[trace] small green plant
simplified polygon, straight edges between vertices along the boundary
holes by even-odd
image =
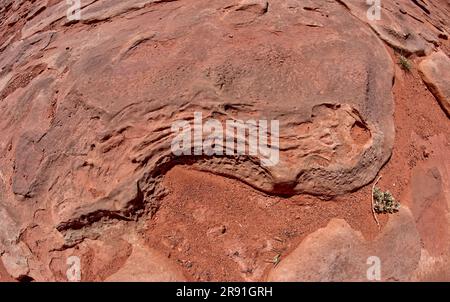
[[[408,72],[410,72],[412,68],[411,62],[404,56],[402,55],[400,55],[398,64],[399,64],[402,69]]]
[[[395,199],[389,191],[384,192],[378,188],[376,187],[373,192],[374,203],[373,207],[375,212],[379,214],[384,214],[388,213],[391,214],[399,211],[400,206],[400,203],[397,201]]]
[[[276,266],[280,263],[281,259],[281,254],[278,254],[275,256],[274,257],[271,262],[272,262],[274,266]]]
[[[274,257],[269,260],[265,261],[272,264],[275,266],[276,266],[280,263],[282,256],[281,251],[276,249],[272,248],[272,252],[274,252],[277,254]]]

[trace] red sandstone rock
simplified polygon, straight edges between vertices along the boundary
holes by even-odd
[[[380,260],[381,280],[387,281],[400,280],[405,281],[412,278],[412,274],[416,268],[420,257],[420,239],[409,209],[403,208],[400,212],[391,218],[384,231],[372,242],[367,242],[360,233],[354,230],[343,220],[332,220],[326,228],[322,228],[310,235],[285,259],[269,274],[268,281],[372,281],[367,277],[370,264],[370,257],[376,257]]]
[[[450,58],[441,51],[438,52],[434,53],[425,59],[420,63],[419,68],[421,74],[424,81],[436,97],[439,102],[446,113],[446,114],[450,116]]]
[[[221,1],[95,0],[83,1],[80,22],[67,19],[66,1],[5,1],[0,3],[0,218],[0,254],[4,269],[14,279],[64,280],[66,259],[79,248],[88,259],[105,259],[103,264],[88,260],[89,278],[95,280],[179,280],[185,277],[158,251],[125,243],[107,244],[108,238],[118,238],[127,233],[142,235],[142,221],[151,220],[169,191],[163,184],[166,172],[177,165],[234,178],[266,194],[291,196],[305,193],[327,198],[348,194],[370,183],[390,157],[394,146],[393,96],[391,92],[395,65],[383,41],[407,55],[429,55],[434,48],[443,47],[448,36],[448,6],[431,0],[424,4],[400,1],[383,5],[381,22],[366,19],[367,6],[360,1],[247,1],[231,0]],[[364,239],[343,220],[333,220],[328,226],[310,235],[270,275],[272,280],[361,280],[366,256],[375,252],[386,264],[385,279],[409,280],[420,261],[446,248],[427,234],[443,226],[439,223],[429,229],[423,221],[439,210],[425,209],[423,205],[430,196],[439,199],[439,209],[444,208],[442,169],[435,166],[420,167],[413,171],[412,183],[437,190],[431,195],[415,193],[411,214],[407,211],[391,217],[383,233],[372,242]],[[280,163],[272,167],[264,166],[259,156],[241,156],[178,158],[169,150],[172,139],[171,126],[177,120],[193,118],[195,112],[202,112],[204,119],[280,120]],[[423,60],[419,68],[425,81],[446,109],[448,101],[448,58],[440,51]],[[252,261],[230,253],[232,258],[252,268]],[[426,244],[425,250],[420,251],[420,235]],[[130,249],[130,254],[118,253],[120,249]],[[157,261],[143,261],[154,254]],[[115,269],[105,272],[106,263]],[[234,244],[245,250],[244,243]],[[264,268],[257,267],[258,277]],[[119,254],[120,262],[112,261]]]
[[[131,254],[127,261],[119,271],[108,277],[105,281],[115,282],[119,281],[150,282],[164,282],[185,281],[185,279],[174,263],[173,263],[165,257],[159,254],[155,251],[151,251],[147,249],[138,246],[134,246]]]

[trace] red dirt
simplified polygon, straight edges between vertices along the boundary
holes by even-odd
[[[377,235],[377,227],[371,215],[369,193],[366,188],[354,194],[331,201],[325,201],[309,196],[299,196],[285,198],[266,196],[234,180],[177,166],[167,174],[165,181],[170,193],[153,219],[148,222],[147,241],[149,246],[158,248],[180,265],[188,279],[206,281],[217,280],[221,281],[244,280],[260,280],[263,274],[273,265],[269,263],[277,254],[286,255],[301,242],[305,236],[321,227],[325,227],[331,218],[345,218],[353,228],[360,230],[368,239]]]
[[[411,174],[411,170],[420,161],[426,160],[427,153],[432,153],[434,150],[425,150],[425,148],[420,146],[416,146],[411,136],[415,133],[425,140],[434,135],[444,134],[445,137],[450,138],[450,123],[444,112],[435,98],[422,81],[415,67],[409,72],[405,72],[397,65],[396,72],[396,81],[393,88],[393,92],[395,100],[395,111],[394,115],[396,132],[396,138],[392,157],[385,167],[380,172],[383,177],[378,185],[385,189],[389,189],[396,196],[401,196],[407,188],[408,182]],[[398,61],[393,51],[389,50],[395,63]],[[416,67],[419,60],[416,58],[413,62]]]

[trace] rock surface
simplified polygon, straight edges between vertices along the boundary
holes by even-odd
[[[173,263],[165,257],[156,251],[149,250],[148,248],[144,247],[138,243],[133,245],[133,249],[131,254],[125,263],[120,269],[120,270],[108,277],[105,281],[112,282],[122,282],[126,281],[131,282],[176,282],[186,281],[183,275]]]
[[[450,7],[447,3],[442,5],[440,1],[383,1],[378,15],[374,5],[370,6],[365,1],[353,0],[338,0],[344,5],[356,16],[363,22],[367,22],[382,40],[405,55],[415,54],[421,56],[430,54],[434,47],[441,45],[441,39],[448,39],[449,34],[448,23],[448,15],[450,12]]]
[[[392,217],[383,232],[373,241],[367,242],[360,233],[352,229],[344,220],[334,219],[324,228],[318,230],[309,236],[269,274],[268,281],[283,281],[287,282],[298,281],[358,281],[365,280],[369,281],[368,272],[372,257],[379,259],[381,275],[379,280],[390,281],[407,281],[417,267],[420,257],[420,238],[415,226],[410,210],[404,207],[397,216]]]
[[[92,257],[91,252],[113,259],[116,249],[130,249],[130,254],[120,254],[120,264],[108,259],[115,270],[102,269],[100,264],[85,263],[91,270],[89,278],[97,280],[179,280],[185,277],[151,247],[105,244],[109,238],[121,238],[126,233],[141,234],[144,220],[152,219],[169,191],[163,184],[166,173],[177,165],[233,178],[258,190],[262,194],[292,196],[307,194],[329,199],[358,190],[371,182],[391,157],[395,138],[393,85],[395,64],[385,43],[407,55],[426,56],[447,42],[449,6],[432,0],[422,5],[407,0],[383,4],[381,21],[368,21],[364,1],[342,0],[333,1],[187,0],[90,0],[82,1],[80,20],[67,20],[67,1],[41,1],[7,0],[0,3],[0,161],[0,254],[4,269],[16,280],[65,280],[65,258],[80,249]],[[271,274],[271,279],[357,280],[365,262],[354,264],[345,257],[362,258],[376,252],[387,264],[386,279],[407,280],[420,257],[416,226],[408,212],[391,218],[387,227],[374,242],[369,242],[342,220],[336,220],[306,238],[286,261],[300,268],[277,276],[284,262]],[[278,120],[280,124],[280,162],[274,166],[266,166],[261,155],[209,156],[175,156],[170,149],[174,135],[170,127],[178,120],[192,120],[196,111],[205,119],[230,120]],[[424,59],[420,66],[425,82],[448,111],[448,59],[443,52],[437,52]],[[319,273],[303,269],[310,264],[295,264],[299,255],[310,254],[316,244],[322,249],[312,261],[322,267]],[[433,257],[445,248],[430,239],[421,255]],[[436,171],[426,166],[413,179],[420,186]],[[408,252],[406,260],[385,254],[391,248]],[[411,207],[414,217],[423,211],[420,198]],[[158,261],[135,265],[154,253]],[[416,221],[419,234],[427,236],[428,230]],[[406,239],[396,244],[398,230],[405,232]],[[334,269],[332,264],[339,255],[344,257]],[[445,184],[432,182],[440,193]],[[327,249],[336,249],[335,253],[325,255]]]
[[[422,242],[421,261],[414,277],[419,280],[435,281],[440,280],[450,281],[450,275],[449,265],[450,261],[450,163],[447,159],[450,149],[448,138],[441,136],[434,136],[425,142],[419,138],[417,140],[419,144],[424,144],[428,150],[436,150],[429,158],[426,162],[416,166],[412,171],[411,182],[411,190],[407,193],[408,203],[411,208]]]
[[[424,81],[440,103],[443,109],[449,117],[450,115],[450,58],[441,51],[434,53],[422,61],[419,66],[419,70],[421,74]]]

